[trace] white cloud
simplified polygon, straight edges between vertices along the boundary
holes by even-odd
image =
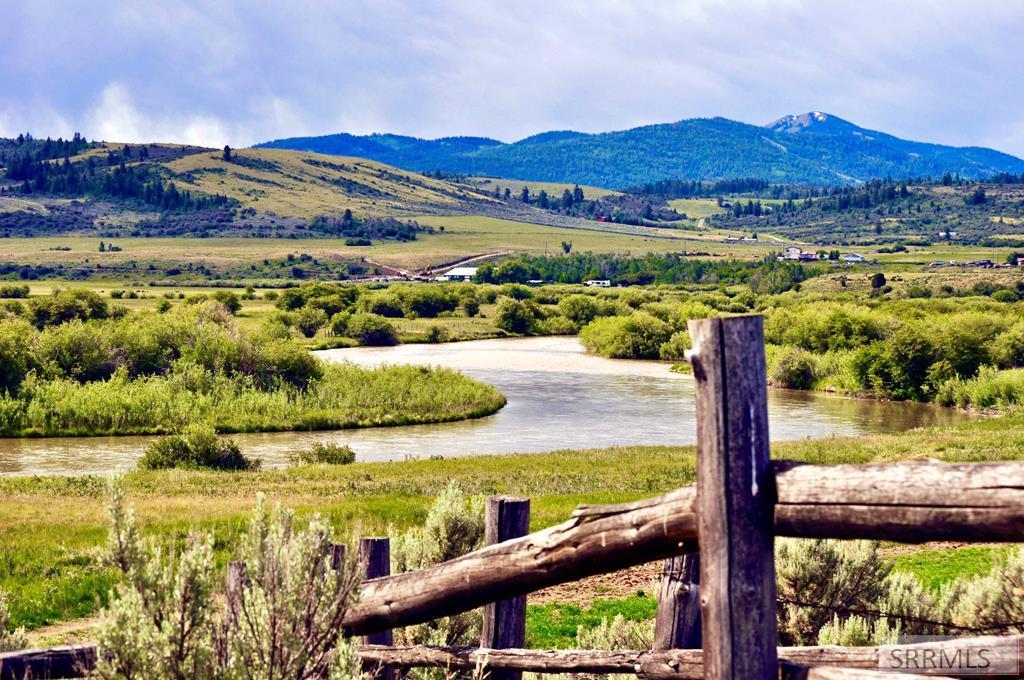
[[[1005,138],[1005,149],[1024,155],[1024,140],[1014,131],[1024,99],[1014,58],[1024,26],[1024,5],[997,0],[927,0],[842,2],[826,0],[526,0],[512,4],[495,0],[340,0],[334,3],[203,0],[168,2],[42,0],[18,5],[8,16],[10,40],[0,57],[5,84],[0,90],[0,126],[57,134],[77,128],[89,136],[171,140],[239,146],[270,138],[303,134],[384,131],[430,136],[477,133],[510,140],[546,129],[606,130],[696,116],[724,116],[762,124],[787,113],[819,109],[902,136],[954,144],[976,144]]]

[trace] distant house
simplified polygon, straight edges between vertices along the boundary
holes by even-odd
[[[849,263],[861,263],[866,262],[866,258],[859,254],[855,253],[848,253],[842,257],[843,261]]]
[[[795,246],[785,247],[783,259],[794,261],[815,261],[819,259],[816,253],[809,252]]]
[[[479,268],[473,267],[456,267],[436,278],[442,281],[461,281],[465,282],[470,281],[474,278]]]
[[[583,284],[589,287],[606,287],[606,288],[611,286],[611,280],[586,280]]]

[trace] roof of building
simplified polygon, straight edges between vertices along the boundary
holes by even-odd
[[[475,276],[478,270],[476,267],[456,267],[443,274],[450,277],[454,276],[458,277],[463,276]]]

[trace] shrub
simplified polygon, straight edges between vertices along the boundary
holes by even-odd
[[[516,283],[510,283],[500,286],[498,291],[500,295],[511,298],[515,300],[526,300],[531,299],[535,296],[533,290],[527,286]]]
[[[685,354],[687,350],[691,349],[692,343],[688,331],[678,331],[671,336],[667,342],[663,344],[659,350],[660,359],[668,361],[681,361],[685,360]]]
[[[539,308],[527,301],[505,298],[499,303],[494,323],[500,329],[510,333],[525,335],[532,332],[540,314]]]
[[[10,626],[10,618],[7,594],[0,591],[0,653],[19,650],[27,648],[29,644],[28,638],[25,632],[24,628],[12,629]]]
[[[405,316],[405,312],[403,300],[393,291],[380,291],[373,294],[361,298],[359,302],[359,307],[362,311],[379,316],[390,318],[400,318]]]
[[[780,387],[796,389],[810,389],[813,385],[816,378],[816,357],[808,351],[795,347],[786,346],[779,349],[775,354],[768,370],[768,378],[770,384]]]
[[[993,361],[1001,368],[1011,368],[1024,366],[1024,322],[1017,322],[993,341],[990,354]]]
[[[882,597],[886,590],[885,580],[893,567],[879,556],[877,543],[861,541],[778,539],[776,543],[776,573],[777,581],[779,637],[781,644],[792,645],[815,644],[821,629],[831,621],[834,611],[841,610],[870,610]]]
[[[347,324],[346,335],[359,341],[362,345],[373,346],[384,346],[398,344],[396,329],[383,317],[375,314],[359,313],[352,315]]]
[[[924,400],[929,392],[929,371],[935,355],[931,340],[918,328],[903,327],[884,342],[874,343],[857,351],[851,359],[851,369],[858,384],[864,389],[880,395],[901,399]]]
[[[309,448],[293,453],[290,457],[290,461],[294,464],[302,465],[315,464],[346,465],[355,462],[355,453],[349,446],[332,442],[325,443],[316,442]]]
[[[433,502],[422,526],[412,528],[396,536],[392,543],[392,573],[400,573],[421,569],[454,559],[480,547],[484,538],[484,498],[480,496],[468,496],[454,481],[449,483]],[[460,646],[479,643],[481,616],[478,609],[416,625],[394,630],[396,644],[425,644],[451,646]],[[443,674],[425,673],[427,677],[447,677]]]
[[[28,285],[2,285],[0,288],[0,298],[19,298],[24,299],[29,297],[30,289]]]
[[[592,296],[577,294],[566,297],[559,301],[558,310],[561,315],[571,321],[578,329],[593,321],[598,316],[599,310],[598,303]]]
[[[345,312],[339,312],[331,317],[328,324],[328,331],[330,335],[337,337],[346,336],[349,322],[352,316],[351,312],[343,311]]]
[[[575,335],[578,329],[576,325],[568,319],[558,314],[551,316],[540,323],[539,328],[540,332],[546,335]]]
[[[241,300],[237,294],[231,291],[223,290],[218,290],[212,294],[211,298],[221,303],[233,316],[241,310],[242,306]]]
[[[628,621],[619,613],[613,619],[610,624],[607,617],[602,618],[602,623],[597,627],[587,631],[582,625],[577,628],[577,646],[581,649],[615,650],[620,649],[649,649],[653,646],[654,636],[654,621]]]
[[[431,343],[440,343],[447,342],[449,338],[448,330],[445,327],[438,324],[434,324],[427,328],[424,337],[426,342]]]
[[[321,309],[307,306],[298,310],[294,315],[294,320],[295,326],[304,337],[311,338],[315,336],[327,323],[328,319],[327,314]]]
[[[464,316],[472,318],[479,314],[480,308],[480,304],[476,297],[471,295],[467,295],[462,297],[459,302],[459,309]]]
[[[996,634],[1015,633],[1019,634],[1024,632],[1024,602],[1020,595],[1024,590],[1024,547],[1018,547],[1001,563],[996,563],[988,574],[968,579],[961,579],[947,587],[943,594],[944,600],[943,604],[955,625],[977,628]]]
[[[659,358],[661,346],[672,337],[672,328],[667,323],[645,312],[638,312],[626,317],[608,317],[596,319],[581,330],[579,339],[587,349],[607,357],[616,358],[651,359]]]
[[[177,468],[194,469],[244,470],[257,470],[260,462],[243,456],[234,441],[219,438],[211,427],[200,425],[191,425],[182,435],[173,435],[159,439],[148,445],[143,456],[138,463],[139,468],[152,470]]]
[[[97,662],[94,675],[102,680],[208,678],[306,678],[310,680],[358,680],[361,676],[358,658],[341,625],[357,591],[359,578],[354,558],[333,564],[330,524],[316,515],[300,530],[293,513],[278,508],[269,513],[260,495],[243,540],[241,557],[246,565],[246,583],[226,598],[217,593],[213,536],[192,531],[180,547],[167,547],[141,537],[132,512],[124,507],[123,493],[116,483],[109,503],[112,523],[104,562],[121,573],[122,587],[114,592],[97,631]]]
[[[84,321],[91,319],[99,319],[106,318],[111,314],[106,301],[93,291],[82,289],[56,291],[51,296],[32,299],[29,303],[28,313],[32,322],[40,329],[53,325],[64,323],[76,319]]]
[[[51,371],[55,371],[58,375],[71,378],[83,383],[109,378],[117,368],[115,353],[108,334],[100,327],[94,324],[88,324],[76,319],[69,322],[47,328],[38,338],[37,349],[39,361]]]
[[[29,372],[34,366],[36,361],[32,351],[35,340],[36,330],[29,324],[19,319],[0,320],[0,393],[15,394]]]

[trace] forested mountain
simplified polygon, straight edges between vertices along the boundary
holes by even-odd
[[[972,180],[1003,172],[1024,173],[1024,160],[988,148],[954,147],[905,140],[883,133],[867,130],[829,114],[814,112],[786,117],[762,127],[721,118],[694,119],[597,134],[563,131],[542,133],[510,144],[479,137],[453,137],[430,140],[383,134],[357,136],[345,134],[281,139],[257,146],[365,157],[409,170],[445,172],[552,182],[576,182],[612,188],[624,188],[666,179],[707,180],[760,177],[773,183],[852,184],[880,177],[937,177],[947,172]]]

